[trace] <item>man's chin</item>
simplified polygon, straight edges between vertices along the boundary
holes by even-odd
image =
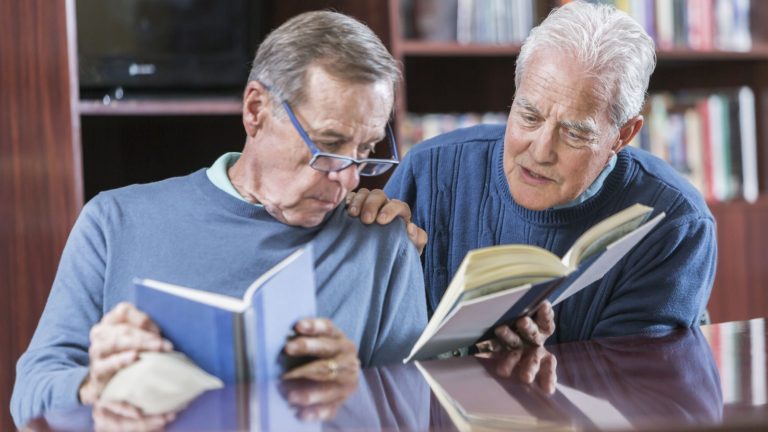
[[[517,204],[529,210],[538,211],[545,210],[561,204],[557,199],[550,197],[543,193],[535,191],[527,191],[523,193],[512,193],[513,198]]]

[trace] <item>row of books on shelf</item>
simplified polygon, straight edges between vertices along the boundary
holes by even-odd
[[[691,182],[709,202],[721,202],[741,198],[754,203],[759,195],[755,114],[755,95],[749,87],[742,87],[717,91],[692,91],[652,94],[647,101],[644,113],[645,125],[631,144],[644,149],[666,161]],[[406,114],[400,129],[403,154],[407,152],[413,145],[440,134],[481,123],[500,124],[506,123],[508,113],[491,112],[487,113],[437,114]]]
[[[525,39],[535,23],[536,0],[406,0],[401,3],[406,38],[436,41],[457,41],[461,43],[482,43],[491,44],[520,43]]]
[[[752,39],[750,28],[750,0],[591,0],[592,3],[609,3],[625,11],[639,22],[656,42],[659,49],[687,48],[706,51],[716,49],[732,51],[747,51],[751,49]]]
[[[399,140],[401,144],[401,152],[404,154],[416,144],[429,138],[458,129],[472,126],[483,123],[486,124],[506,124],[508,113],[504,112],[487,112],[485,113],[430,113],[424,114],[406,113],[399,129],[400,133]]]
[[[755,99],[753,91],[748,87],[714,91],[692,91],[652,94],[646,104],[645,113],[646,124],[632,144],[647,150],[668,162],[698,188],[709,202],[721,202],[743,197],[747,202],[756,202],[758,195],[758,186],[755,111]]]
[[[688,48],[705,51],[716,49],[730,51],[749,51],[752,46],[752,32],[750,26],[750,0],[589,0],[594,3],[608,3],[626,12],[640,23],[656,42],[659,49]],[[461,43],[505,44],[522,42],[536,23],[537,2],[533,0],[403,0],[401,4],[405,38],[438,41],[457,41]],[[560,4],[567,4],[571,0],[561,0]]]
[[[765,353],[766,336],[765,331],[765,322],[761,319],[754,319],[746,322],[734,322],[726,323],[715,326],[702,326],[701,331],[711,346],[720,377],[723,403],[727,408],[729,405],[742,407],[768,405],[768,364]],[[735,332],[734,328],[748,337],[731,337]]]

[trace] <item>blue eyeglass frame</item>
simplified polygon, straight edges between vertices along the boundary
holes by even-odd
[[[345,169],[352,165],[360,166],[366,164],[387,165],[381,172],[371,173],[366,173],[362,170],[358,168],[359,175],[364,176],[376,176],[384,173],[394,166],[398,165],[399,161],[395,136],[388,122],[386,126],[390,150],[392,154],[392,159],[386,159],[370,158],[362,159],[356,159],[346,156],[322,152],[313,142],[299,122],[290,106],[287,102],[283,101],[282,105],[294,127],[310,150],[313,156],[309,164],[314,169],[324,172],[337,172]],[[325,157],[348,162],[346,165],[336,170],[325,170],[316,168],[313,163],[320,157]]]

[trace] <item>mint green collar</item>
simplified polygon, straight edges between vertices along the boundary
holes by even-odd
[[[217,159],[211,167],[206,170],[206,174],[208,178],[216,187],[229,194],[243,201],[249,202],[243,198],[233,186],[228,176],[228,169],[238,161],[241,155],[241,152],[230,152],[224,154]],[[255,204],[253,205],[261,206],[261,204]]]

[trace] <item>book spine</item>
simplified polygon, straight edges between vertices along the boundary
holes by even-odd
[[[245,319],[244,314],[237,313],[239,314],[233,314],[233,336],[235,359],[235,371],[237,382],[248,382],[250,378],[251,378],[247,360],[247,351],[245,333]]]

